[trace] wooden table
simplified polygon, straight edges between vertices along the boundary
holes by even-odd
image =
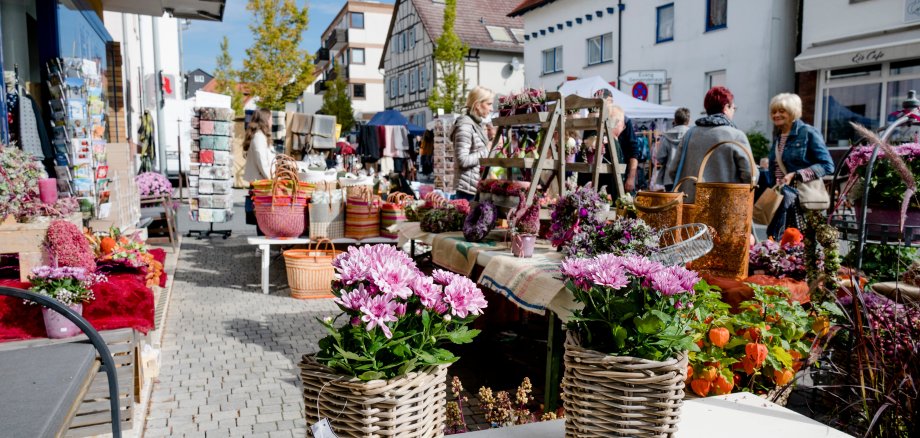
[[[270,248],[274,245],[283,245],[287,246],[296,245],[305,245],[315,242],[308,238],[284,238],[254,237],[247,237],[247,243],[251,245],[257,245],[261,252],[261,288],[263,294],[269,294],[269,270],[271,261],[270,254]],[[344,244],[348,245],[363,244],[393,244],[398,243],[396,239],[378,237],[359,240],[349,238],[331,239],[332,244]]]

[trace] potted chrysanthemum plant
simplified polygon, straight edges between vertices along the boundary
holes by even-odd
[[[444,431],[447,366],[459,359],[443,345],[469,343],[480,332],[467,327],[487,306],[484,295],[469,278],[437,269],[430,276],[423,274],[408,255],[389,245],[350,247],[332,262],[337,275],[331,286],[340,315],[319,320],[330,334],[319,341],[319,353],[305,356],[301,364],[307,421],[312,424],[322,418],[330,419],[333,430],[341,436],[361,437],[382,436],[426,437],[438,435]]]
[[[57,300],[78,314],[82,316],[83,304],[94,299],[92,288],[95,284],[105,281],[104,276],[90,272],[84,267],[58,267],[43,266],[34,268],[29,279],[31,285],[30,290],[34,292]],[[80,329],[64,316],[52,310],[43,307],[42,312],[48,338],[60,339],[75,336],[81,333]]]
[[[563,262],[562,272],[566,285],[582,308],[575,311],[569,321],[564,360],[563,398],[566,415],[566,437],[614,435],[633,436],[641,434],[671,437],[676,431],[684,392],[689,350],[697,350],[691,325],[695,290],[700,280],[696,273],[679,266],[668,267],[640,255],[620,256],[605,254],[589,259],[568,258]]]

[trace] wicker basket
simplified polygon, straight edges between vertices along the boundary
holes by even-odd
[[[334,297],[331,293],[331,285],[334,275],[333,260],[337,254],[331,241],[327,239],[321,239],[316,241],[313,247],[301,250],[288,250],[283,253],[285,260],[288,282],[291,289],[291,296],[296,299],[329,298]],[[321,249],[322,244],[326,244],[325,249]]]
[[[447,365],[430,367],[389,380],[363,381],[338,374],[329,368],[318,363],[312,355],[304,355],[300,365],[301,375],[304,391],[305,413],[307,424],[313,424],[321,418],[328,418],[337,437],[366,438],[381,438],[385,437],[418,438],[442,437],[444,433]]]
[[[751,175],[757,175],[754,159],[749,150],[739,143],[733,141],[719,142],[710,148],[704,157],[700,167],[695,200],[698,207],[695,221],[707,225],[714,231],[712,236],[714,245],[711,252],[691,264],[691,269],[705,274],[739,280],[748,276],[749,238],[752,230],[754,183],[703,182],[703,175],[709,158],[716,149],[722,146],[735,146],[746,154],[751,165]]]
[[[563,390],[563,400],[566,416],[566,438],[623,436],[638,437],[671,437],[676,433],[682,406],[687,366],[687,355],[683,355],[661,362],[623,356],[613,356],[580,347],[579,339],[570,330],[565,343]]]
[[[681,224],[689,224],[698,222],[696,219],[699,211],[697,204],[693,203],[685,203],[682,205],[681,216]],[[681,186],[687,181],[691,181],[695,184],[698,180],[697,177],[690,176],[683,178],[674,186],[673,191],[678,192]]]
[[[650,226],[657,229],[662,229],[680,226],[682,218],[682,201],[684,194],[681,192],[655,192],[641,191],[637,193],[634,204],[637,211],[637,217],[645,222]]]

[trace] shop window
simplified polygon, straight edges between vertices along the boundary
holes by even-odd
[[[361,48],[351,48],[351,61],[353,64],[357,64],[361,65],[365,64],[365,49]]]
[[[726,70],[719,70],[705,73],[706,87],[706,91],[716,86],[726,86]]]
[[[543,61],[543,65],[542,74],[548,74],[561,72],[563,68],[562,59],[562,47],[561,46],[542,51]]]
[[[666,5],[660,6],[657,9],[656,41],[656,43],[660,43],[674,40],[674,2]]]
[[[593,65],[608,62],[612,60],[612,33],[608,33],[587,40],[587,65]]]
[[[362,99],[366,98],[366,84],[352,84],[352,97],[358,99]]]
[[[823,125],[826,143],[831,146],[845,146],[858,140],[858,136],[849,123],[853,122],[875,130],[879,125],[879,119],[882,83],[876,83],[857,85],[837,87],[825,89],[823,95]]]
[[[915,60],[904,61],[891,63],[890,70],[890,75],[907,75],[920,74],[920,60],[915,59]]]
[[[706,24],[706,32],[724,28],[727,26],[727,0],[706,0],[706,15],[707,19]]]
[[[350,15],[351,24],[350,28],[363,29],[364,27],[364,14],[360,12],[351,12]]]
[[[829,82],[832,82],[841,80],[857,78],[861,79],[881,77],[882,68],[880,63],[879,65],[864,66],[841,69],[831,70],[828,75]]]
[[[885,115],[887,115],[888,121],[892,121],[896,118],[892,114],[902,110],[902,103],[906,98],[908,90],[920,90],[920,78],[911,79],[888,82],[887,89],[887,103]]]

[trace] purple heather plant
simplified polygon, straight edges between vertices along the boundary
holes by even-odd
[[[366,380],[395,377],[425,366],[452,363],[458,358],[440,346],[447,343],[469,343],[480,332],[467,327],[487,306],[483,293],[468,277],[436,269],[431,277],[424,275],[407,254],[389,245],[367,245],[359,247],[351,247],[332,261],[338,275],[332,283],[334,301],[342,311],[337,318],[344,316],[347,322],[339,327],[334,326],[335,318],[329,317],[320,321],[330,334],[321,340],[317,360],[335,370]]]
[[[601,221],[598,217],[600,209],[600,198],[590,185],[579,188],[557,201],[555,208],[551,214],[550,239],[552,245],[558,248],[562,246],[583,228],[590,229],[600,225]]]
[[[493,203],[489,201],[484,201],[479,203],[465,219],[463,227],[464,238],[470,242],[481,242],[495,226],[497,216],[496,209]]]
[[[54,220],[49,226],[45,240],[45,246],[52,265],[59,267],[70,267],[83,268],[88,272],[94,272],[96,268],[95,257],[88,241],[77,225],[65,220]]]
[[[640,219],[619,217],[609,223],[597,225],[593,227],[581,227],[563,247],[563,253],[568,257],[578,257],[585,258],[607,253],[620,256],[634,254],[646,256],[658,251],[659,231]]]
[[[667,267],[644,256],[634,255],[622,257],[609,254],[604,254],[590,259],[567,258],[562,265],[562,274],[568,289],[573,293],[575,301],[584,305],[583,309],[576,310],[568,323],[569,329],[580,335],[582,346],[615,355],[632,356],[652,360],[664,360],[689,350],[697,351],[691,326],[692,314],[701,310],[694,309],[695,289],[707,287],[696,273],[679,266]]]
[[[35,212],[34,204],[40,204],[39,200],[38,180],[46,176],[44,169],[40,163],[18,148],[0,145],[0,220],[11,214],[21,221],[29,220]]]
[[[518,195],[519,200],[518,207],[509,212],[509,216],[512,228],[516,233],[536,235],[539,233],[540,225],[540,206],[538,202],[528,207],[524,208],[526,197],[525,192],[519,192]]]

